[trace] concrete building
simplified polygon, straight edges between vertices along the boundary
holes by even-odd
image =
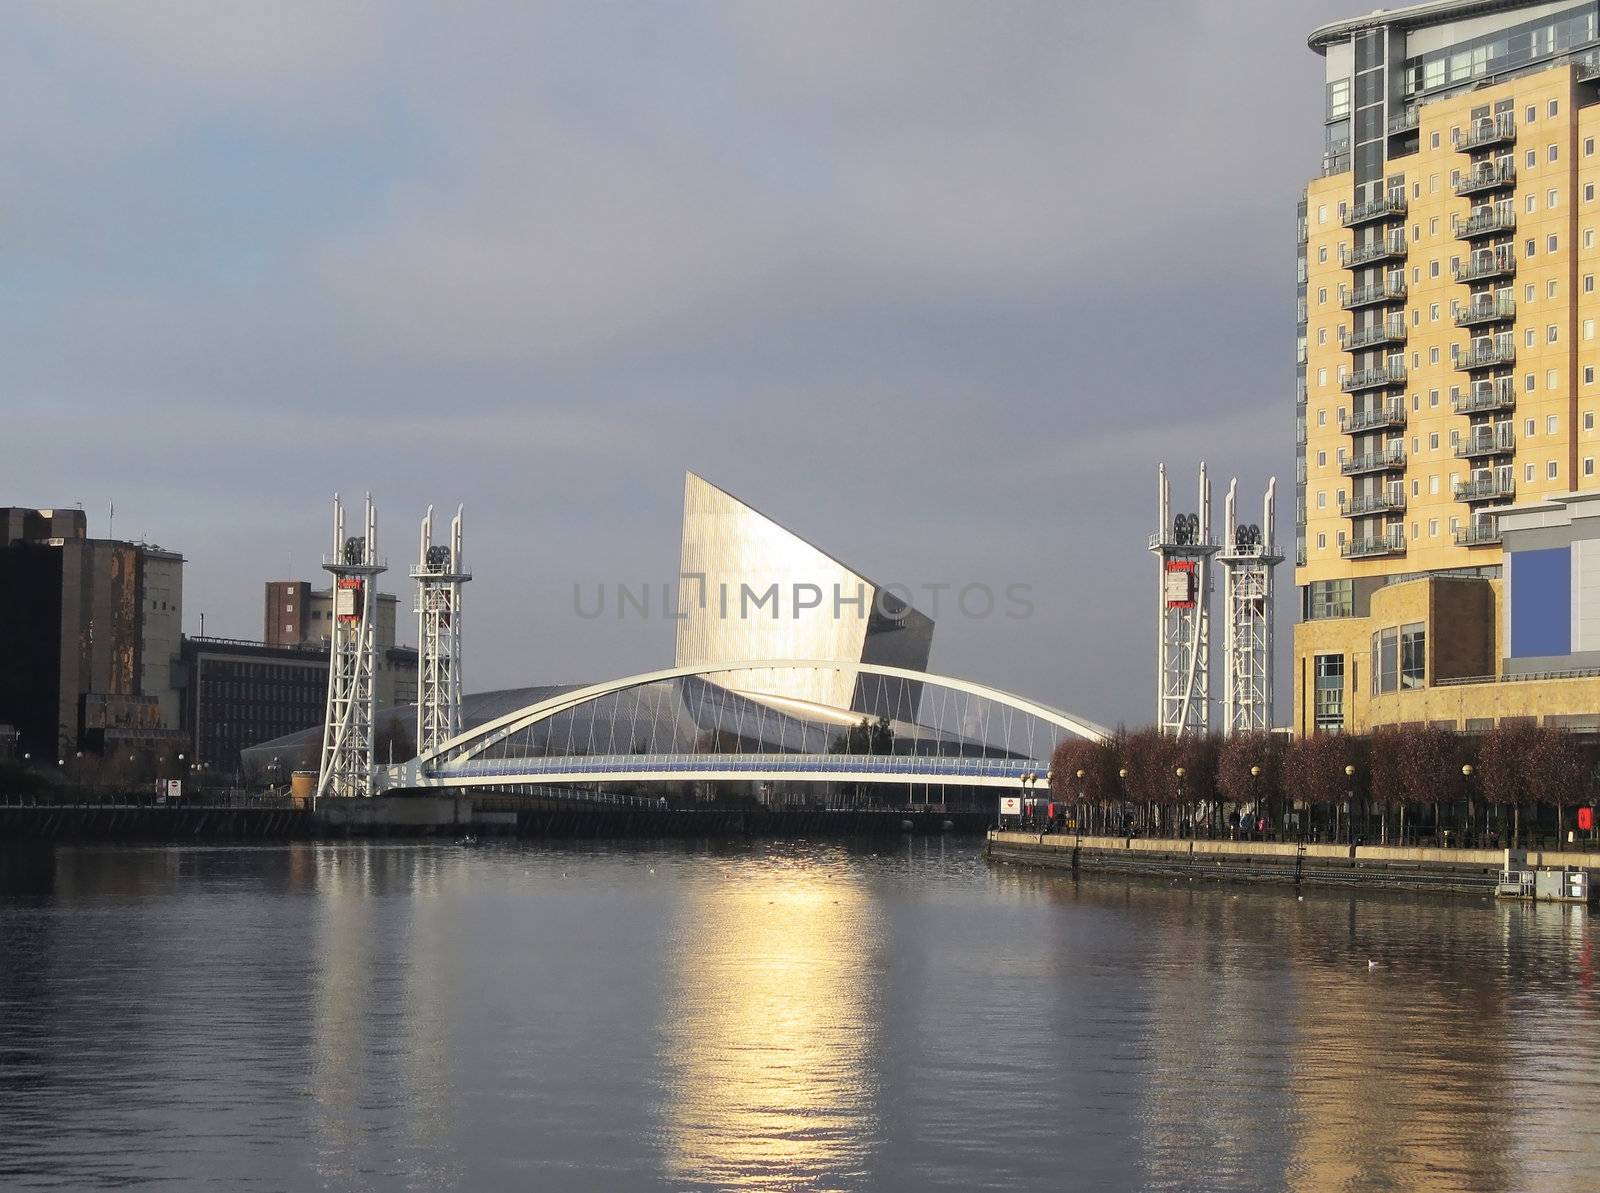
[[[307,644],[329,645],[333,623],[333,598],[331,589],[313,590],[307,581],[276,581],[265,584],[264,643],[277,646],[295,646]],[[399,599],[395,594],[379,593],[375,630],[380,651],[393,647],[397,641]]]
[[[1500,682],[1515,673],[1516,644],[1506,633],[1507,530],[1516,509],[1599,484],[1600,202],[1600,4],[1439,0],[1332,23],[1313,32],[1309,44],[1326,62],[1322,175],[1308,184],[1300,209],[1297,381],[1297,574],[1302,606],[1294,641],[1294,730],[1357,731],[1401,720],[1434,720],[1468,730],[1502,715],[1568,717],[1575,692],[1568,678],[1518,682],[1515,696]],[[1539,566],[1529,563],[1519,604],[1538,604]],[[1567,651],[1544,655],[1545,671],[1574,670]]]
[[[86,517],[81,510],[0,508],[0,721],[16,726],[20,749],[40,759],[122,748],[163,748],[180,741],[176,666],[182,614],[182,556],[149,544],[88,538]]]

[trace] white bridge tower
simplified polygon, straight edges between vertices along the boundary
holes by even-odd
[[[1274,654],[1274,570],[1284,557],[1275,548],[1275,478],[1269,479],[1263,503],[1263,518],[1260,526],[1236,521],[1237,479],[1231,480],[1225,505],[1224,545],[1218,559],[1223,571],[1226,614],[1225,645],[1224,734],[1263,732],[1272,729]]]
[[[1204,461],[1199,466],[1198,512],[1172,515],[1169,483],[1164,463],[1158,469],[1159,507],[1159,531],[1150,538],[1149,548],[1159,559],[1158,650],[1158,729],[1174,736],[1207,733],[1210,725],[1210,562],[1218,547],[1210,539],[1210,488]]]
[[[334,498],[333,551],[322,563],[334,578],[327,706],[317,798],[367,797],[373,794],[376,640],[375,625],[378,603],[375,578],[386,569],[376,553],[376,512],[369,493],[366,497],[364,535],[345,537],[344,507],[336,493]]]
[[[472,578],[462,562],[462,507],[458,509],[451,526],[449,546],[432,543],[433,509],[430,505],[421,525],[419,560],[411,574],[417,585],[417,611],[419,619],[419,662],[416,740],[418,757],[432,753],[440,744],[461,732],[461,633],[462,585]]]

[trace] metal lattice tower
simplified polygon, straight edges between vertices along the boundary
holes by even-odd
[[[375,625],[378,604],[375,578],[386,569],[376,553],[376,511],[369,494],[365,502],[365,535],[345,537],[344,508],[336,494],[334,498],[333,551],[322,563],[334,578],[328,695],[317,797],[369,797],[373,792],[376,640]]]
[[[1272,728],[1274,653],[1274,570],[1284,557],[1275,550],[1275,478],[1269,479],[1263,504],[1263,520],[1259,526],[1236,522],[1237,479],[1231,480],[1225,505],[1225,543],[1218,559],[1223,571],[1226,615],[1225,636],[1224,734],[1266,731]]]
[[[461,732],[461,634],[462,584],[472,579],[462,563],[462,510],[459,506],[451,527],[449,546],[432,543],[433,509],[430,505],[421,525],[419,560],[411,574],[417,583],[417,612],[419,619],[419,662],[416,739],[418,756],[430,755],[438,746]]]
[[[1199,512],[1172,516],[1169,483],[1164,463],[1158,469],[1159,509],[1158,532],[1150,538],[1149,549],[1158,556],[1160,568],[1158,579],[1158,728],[1174,737],[1210,731],[1210,559],[1218,549],[1210,539],[1210,491],[1205,463],[1199,466]]]

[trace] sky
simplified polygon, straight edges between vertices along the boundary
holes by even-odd
[[[699,472],[872,578],[911,586],[1027,585],[1029,616],[940,610],[930,669],[993,683],[1107,724],[1146,724],[1155,712],[1155,465],[1165,459],[1183,496],[1202,457],[1212,466],[1218,523],[1227,476],[1238,475],[1254,521],[1267,475],[1279,476],[1279,539],[1292,553],[1295,204],[1320,155],[1321,63],[1304,45],[1311,27],[1357,9],[1295,0],[1212,3],[366,3],[210,3],[7,5],[0,82],[0,504],[85,507],[93,536],[141,537],[185,554],[185,630],[259,638],[263,580],[322,577],[332,493],[375,496],[388,591],[404,591],[424,507],[466,505],[467,690],[608,678],[671,664],[674,626],[659,616],[586,617],[598,593],[675,578],[684,471]],[[1283,567],[1278,720],[1286,721],[1292,569]]]

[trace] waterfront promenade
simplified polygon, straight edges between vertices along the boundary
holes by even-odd
[[[1492,894],[1507,855],[1505,850],[1382,846],[1329,843],[1266,842],[1048,834],[993,829],[987,833],[987,853],[992,859],[1053,868],[1206,880]],[[1526,868],[1577,868],[1600,876],[1600,852],[1540,850],[1525,851]]]

